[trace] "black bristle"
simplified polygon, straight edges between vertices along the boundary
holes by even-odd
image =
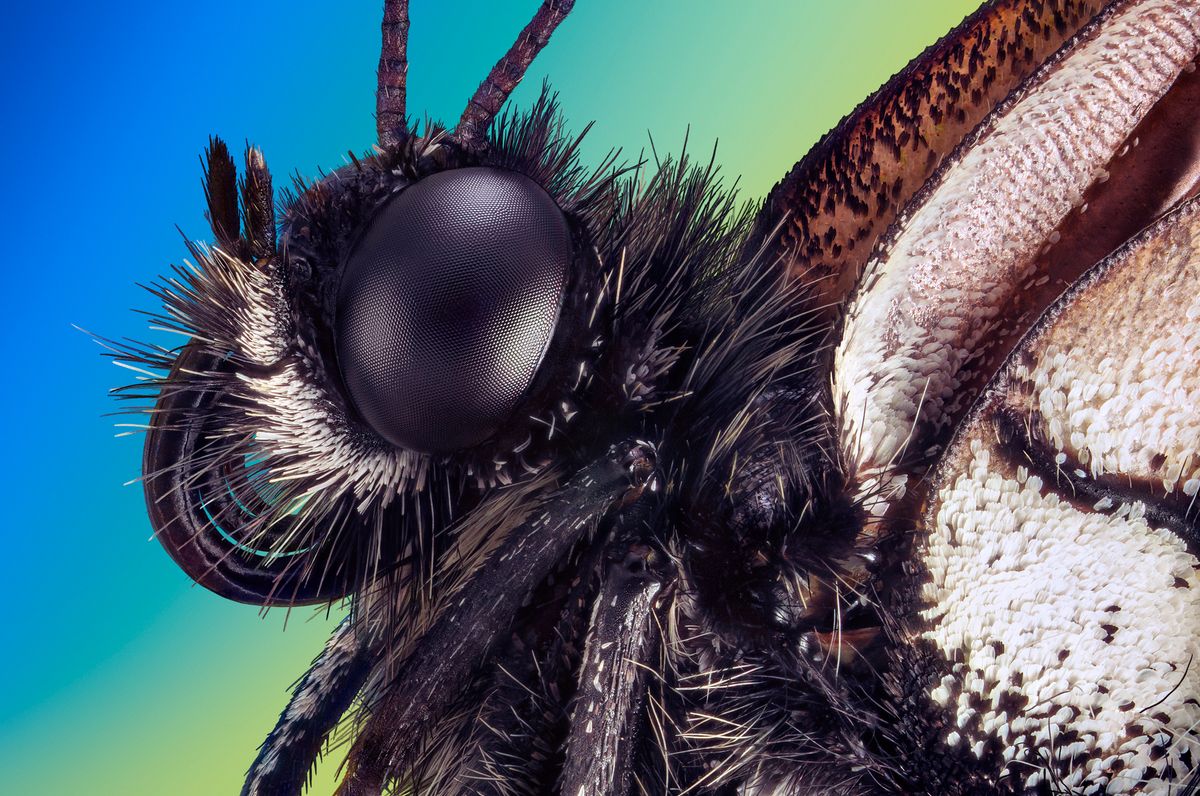
[[[131,344],[118,353],[126,362],[165,374],[126,392],[143,400],[190,392],[221,396],[172,424],[205,423],[216,442],[173,467],[200,475],[228,471],[233,495],[247,493],[238,462],[257,455],[278,479],[280,497],[273,507],[241,524],[238,535],[259,547],[332,551],[322,556],[296,555],[275,565],[295,583],[338,582],[356,596],[355,620],[372,626],[385,650],[365,683],[361,709],[351,727],[368,733],[394,689],[396,675],[421,652],[425,633],[447,609],[447,597],[463,588],[530,511],[555,490],[563,473],[596,456],[597,439],[632,427],[664,445],[662,493],[686,506],[703,495],[722,495],[732,466],[793,420],[767,415],[758,399],[797,376],[790,354],[806,337],[805,318],[791,313],[789,288],[777,284],[771,264],[740,260],[751,213],[722,182],[709,157],[697,164],[685,155],[622,167],[613,152],[592,169],[580,164],[580,137],[565,133],[553,95],[546,89],[529,112],[506,114],[493,125],[488,145],[478,151],[457,151],[438,125],[311,182],[300,181],[283,203],[277,256],[270,177],[256,150],[248,148],[241,189],[244,232],[240,247],[227,242],[237,223],[233,165],[223,144],[213,139],[206,180],[219,248],[188,244],[195,267],[178,268],[151,291],[164,305],[154,324],[183,334],[216,366],[173,373],[181,352]],[[357,419],[344,398],[330,336],[332,284],[363,223],[398,190],[436,171],[472,164],[515,170],[540,183],[578,229],[586,301],[560,378],[527,408],[539,440],[499,469],[491,461],[512,451],[500,447],[445,461],[405,456],[379,440]],[[445,687],[461,691],[404,756],[380,762],[379,780],[473,793],[482,780],[549,788],[561,767],[561,740],[577,654],[565,655],[543,637],[515,672],[502,672],[503,649],[486,649],[476,667]],[[631,787],[676,789],[700,776],[706,758],[686,749],[687,705],[674,686],[695,670],[677,638],[663,636],[660,676],[646,680],[646,731],[632,753]],[[517,747],[498,743],[489,726],[514,730],[542,752],[539,766],[517,765]],[[510,696],[518,681],[536,695],[524,713],[511,713]],[[687,430],[713,429],[712,445],[699,450]],[[566,553],[569,573],[578,565],[578,546]],[[290,593],[283,586],[269,601],[287,604]],[[531,623],[518,615],[512,630],[526,632]],[[543,429],[556,424],[561,433],[547,441]],[[262,268],[259,261],[274,254],[277,267]]]
[[[236,166],[226,144],[218,136],[211,136],[202,161],[204,172],[203,184],[207,207],[206,215],[217,243],[230,253],[237,252],[239,237],[239,216]]]
[[[258,259],[268,258],[275,253],[276,241],[276,226],[272,179],[260,149],[247,144],[244,157],[245,171],[240,184],[242,202],[244,239],[251,257]]]

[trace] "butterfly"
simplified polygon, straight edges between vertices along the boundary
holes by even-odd
[[[161,375],[124,391],[149,417],[142,478],[155,535],[191,579],[227,598],[267,607],[346,601],[351,611],[303,678],[247,775],[244,794],[297,794],[340,721],[351,744],[339,792],[790,793],[1171,792],[1194,783],[1200,673],[1192,671],[1200,609],[1195,497],[1200,488],[1198,388],[1200,221],[1197,191],[1200,7],[1180,0],[997,0],[984,6],[859,105],[798,162],[759,205],[740,206],[709,161],[684,157],[586,164],[548,89],[529,109],[506,108],[507,98],[574,3],[545,1],[451,126],[411,120],[406,103],[408,4],[386,0],[378,75],[376,148],[316,181],[277,193],[262,151],[248,146],[239,165],[219,138],[205,152],[205,192],[214,242],[188,244],[195,267],[178,268],[154,289],[163,306],[155,325],[186,335],[183,347],[121,346],[123,360]]]

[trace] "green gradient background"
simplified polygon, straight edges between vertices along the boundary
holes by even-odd
[[[127,310],[150,302],[137,288],[184,254],[175,224],[190,236],[206,239],[197,158],[210,132],[261,145],[276,176],[338,166],[348,148],[360,153],[373,143],[373,93],[380,4],[297,1],[172,4],[144,1],[102,7],[66,2],[11,10],[0,40],[6,186],[0,204],[7,292],[1,330],[8,344],[3,413],[6,418],[0,584],[8,611],[0,655],[0,792],[16,794],[231,794],[285,701],[288,687],[318,650],[333,620],[304,611],[267,616],[191,587],[152,540],[137,487],[120,486],[137,474],[141,440],[112,439],[105,390],[126,380],[70,322],[110,336],[144,336],[144,322]],[[595,120],[584,154],[593,160],[614,146],[635,157],[652,135],[660,151],[677,152],[690,123],[692,148],[706,152],[719,139],[718,160],[748,198],[761,196],[817,138],[866,95],[970,11],[973,0],[700,3],[581,0],[511,101],[525,106],[549,76],[573,127]],[[537,2],[413,2],[409,110],[452,122],[471,91],[530,16]],[[329,793],[336,759],[320,768],[312,793]]]

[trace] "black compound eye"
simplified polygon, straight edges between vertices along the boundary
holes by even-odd
[[[371,222],[344,265],[337,296],[335,339],[342,376],[356,409],[380,435],[395,445],[426,452],[446,452],[482,443],[510,417],[533,381],[557,324],[574,249],[565,217],[551,197],[528,177],[496,168],[472,167],[441,172],[421,180],[388,201]]]

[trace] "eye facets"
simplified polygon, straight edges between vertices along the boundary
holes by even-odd
[[[447,452],[483,443],[511,416],[533,381],[557,324],[574,247],[564,215],[544,189],[525,176],[495,168],[473,167],[446,171],[427,177],[391,199],[373,219],[343,266],[338,292],[335,323],[336,346],[343,379],[358,413],[383,437],[397,446],[428,452]]]

